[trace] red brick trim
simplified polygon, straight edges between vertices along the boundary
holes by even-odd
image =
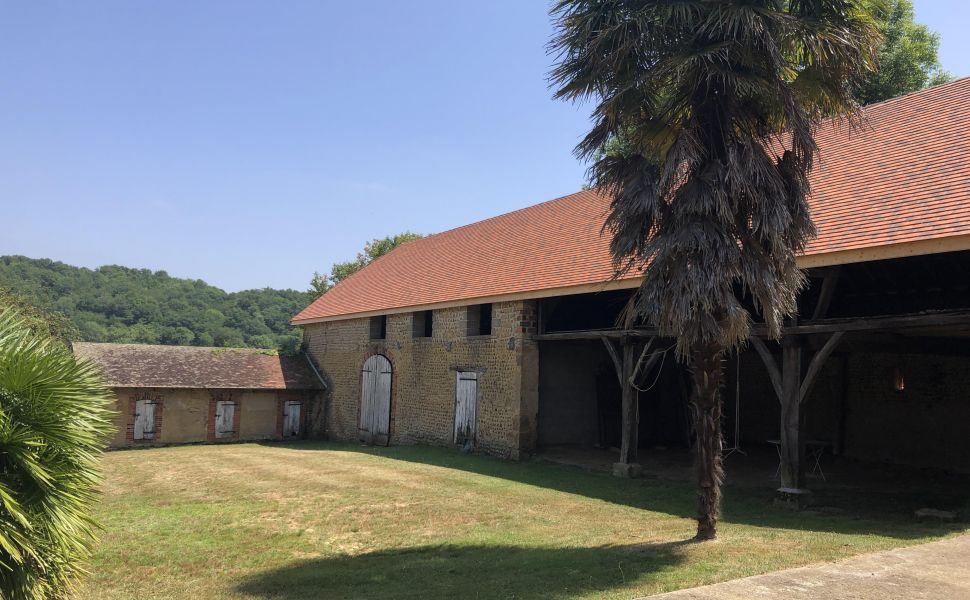
[[[529,302],[525,302],[518,315],[518,332],[534,336],[537,332],[537,325],[538,321],[535,303]]]
[[[138,444],[154,444],[160,442],[163,420],[163,396],[156,392],[145,390],[129,396],[128,410],[127,412],[128,416],[126,426],[126,442],[133,445]],[[141,400],[149,400],[155,402],[154,425],[155,425],[153,438],[137,440],[134,439],[134,426],[137,404]]]
[[[240,422],[241,412],[240,393],[229,390],[210,390],[210,398],[208,410],[207,425],[207,441],[215,443],[238,441],[240,433]],[[233,432],[230,436],[216,437],[215,426],[217,403],[221,401],[229,401],[235,404],[233,415]]]
[[[277,392],[277,404],[276,439],[284,439],[283,434],[284,412],[285,406],[287,402],[298,402],[300,405],[300,415],[299,432],[296,439],[303,439],[307,436],[308,420],[308,414],[309,404],[307,394],[301,392],[285,391]]]

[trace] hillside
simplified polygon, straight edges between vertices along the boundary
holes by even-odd
[[[46,259],[33,259],[21,256],[1,256],[0,261],[0,288],[7,288],[37,306],[65,314],[77,328],[79,341],[91,341],[198,345],[210,346],[276,348],[291,352],[299,346],[301,333],[287,322],[313,299],[313,294],[292,290],[262,289],[228,293],[203,281],[170,277],[166,272],[106,265],[93,270]]]

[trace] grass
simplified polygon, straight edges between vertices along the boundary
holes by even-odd
[[[630,598],[872,551],[927,541],[955,532],[955,528],[917,524],[906,518],[788,513],[770,507],[770,489],[729,488],[720,541],[700,545],[684,543],[694,532],[692,488],[685,481],[623,480],[574,468],[535,463],[517,463],[441,449],[408,447],[368,449],[348,445],[304,443],[287,445],[192,446],[107,453],[104,495],[96,513],[105,528],[84,599],[256,599],[279,600],[359,598],[508,598],[521,599]]]

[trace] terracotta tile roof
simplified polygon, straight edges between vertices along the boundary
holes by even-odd
[[[317,389],[322,386],[303,356],[279,356],[258,350],[202,347],[77,342],[73,344],[73,350],[78,357],[92,361],[100,368],[107,384],[113,387],[276,389]]]
[[[812,266],[864,260],[857,251],[967,238],[970,234],[970,77],[865,108],[867,124],[857,131],[831,124],[819,131],[820,159],[812,175],[813,193],[810,203],[819,234],[807,250],[801,262]],[[524,294],[535,297],[570,293],[579,286],[604,285],[612,275],[608,241],[600,232],[609,201],[594,191],[584,191],[405,244],[334,287],[295,317],[294,323],[452,303],[469,304],[480,298],[498,299]],[[633,286],[636,278],[612,284]],[[855,259],[845,256],[856,251]]]

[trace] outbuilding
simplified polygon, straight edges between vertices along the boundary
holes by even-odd
[[[75,355],[94,363],[117,396],[116,415],[117,430],[109,446],[115,448],[149,445],[292,439],[305,437],[321,418],[319,399],[323,385],[304,355],[281,356],[270,350],[78,342],[73,345]]]

